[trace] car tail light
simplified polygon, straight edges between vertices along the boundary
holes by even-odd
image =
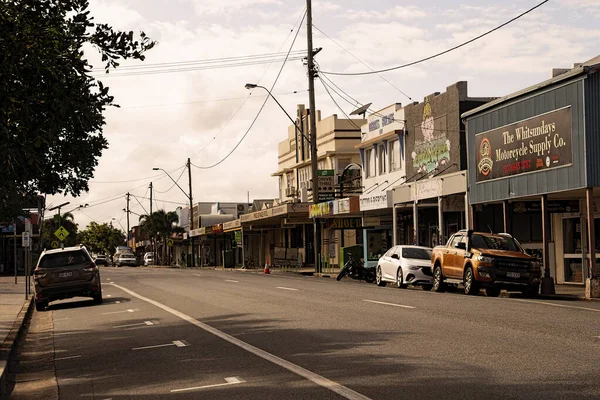
[[[85,272],[92,272],[96,270],[97,268],[95,264],[93,263],[90,264],[86,267],[84,269]]]
[[[47,275],[46,273],[42,273],[39,269],[36,268],[33,273],[34,277],[34,279],[37,279],[45,277]]]

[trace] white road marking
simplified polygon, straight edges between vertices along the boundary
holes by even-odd
[[[150,346],[146,346],[134,348],[131,350],[136,350],[149,349],[156,348],[173,346],[180,347],[186,347],[189,345],[185,342],[181,341],[173,341],[173,342],[166,344],[156,345]]]
[[[278,289],[285,290],[294,291],[298,291],[299,289],[284,287],[275,287]]]
[[[57,318],[59,319],[54,319],[54,321],[58,321],[67,320],[70,318]]]
[[[119,301],[115,301],[115,304],[119,304],[122,302]]]
[[[385,305],[387,305],[397,307],[412,309],[413,309],[417,308],[412,306],[403,305],[392,303],[383,302],[371,300],[366,300],[366,299],[362,301],[378,304]]]
[[[62,332],[60,333],[54,333],[53,336],[62,336],[71,335],[77,332]]]
[[[128,309],[128,310],[119,311],[111,312],[101,313],[104,315],[120,313],[124,313],[128,312],[132,313],[136,311],[137,310],[132,309]]]
[[[265,351],[249,344],[239,339],[229,335],[172,308],[149,298],[140,295],[124,287],[114,284],[113,286],[122,290],[125,292],[176,316],[183,320],[251,353],[285,369],[312,382],[333,392],[338,394],[347,399],[352,400],[371,400],[371,399],[353,390],[304,368],[290,362]]]
[[[203,275],[200,274],[192,274],[192,275],[200,277]]]
[[[231,280],[227,279],[225,280],[226,282],[239,283],[239,281],[235,280]]]
[[[109,298],[113,296],[111,295],[107,295],[108,296],[105,296]]]
[[[82,357],[82,355],[77,355],[73,356],[70,356],[57,358],[53,359],[56,361],[60,360],[64,360],[78,358]]]
[[[236,377],[228,377],[230,378],[225,378],[226,383],[217,384],[209,385],[179,389],[172,390],[169,392],[173,393],[187,391],[198,390],[207,388],[211,388],[225,386],[238,384],[246,382]]]
[[[149,326],[154,325],[154,323],[150,321],[145,321],[145,322],[129,324],[116,326],[113,326],[113,328],[121,328],[137,326]]]
[[[564,305],[541,301],[528,300],[520,299],[508,299],[510,300],[523,302],[528,303],[532,303],[548,305],[557,307],[566,308],[577,309],[596,312],[600,312],[600,309],[598,309],[583,307]]]

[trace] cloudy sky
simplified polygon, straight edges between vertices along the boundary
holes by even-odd
[[[149,182],[154,182],[156,207],[172,210],[188,199],[167,177],[152,171],[153,166],[167,169],[177,180],[188,157],[200,168],[219,162],[230,152],[246,132],[265,98],[259,89],[251,93],[243,87],[248,82],[272,85],[282,63],[265,64],[232,68],[141,75],[139,70],[122,70],[101,78],[121,106],[107,111],[107,123],[104,132],[111,145],[101,158],[89,191],[78,198],[50,196],[47,204],[72,203],[62,211],[87,203],[89,207],[74,214],[81,228],[91,221],[108,222],[114,217],[125,226],[125,192],[130,191],[148,210],[147,190]],[[380,109],[396,102],[422,101],[424,96],[439,91],[459,80],[468,80],[470,96],[501,96],[549,78],[552,67],[570,67],[600,54],[597,39],[600,35],[600,0],[551,0],[540,8],[510,25],[466,47],[430,61],[383,75],[388,82],[378,76],[328,76],[335,84],[361,103],[373,102],[373,109]],[[362,62],[375,69],[404,64],[446,49],[472,38],[510,19],[542,0],[432,0],[428,2],[413,0],[315,0],[313,4],[314,46],[324,48],[316,58],[322,71],[355,72],[368,69]],[[193,61],[274,53],[288,51],[305,6],[304,1],[282,0],[91,0],[91,10],[97,22],[106,22],[121,30],[144,31],[159,44],[148,54],[145,62],[127,62],[127,66]],[[245,201],[248,190],[251,198],[272,198],[277,195],[278,181],[270,176],[277,168],[277,144],[286,138],[288,120],[274,102],[269,101],[253,128],[232,155],[213,169],[192,168],[195,201]],[[295,60],[286,64],[273,92],[292,116],[297,104],[308,104],[306,71],[301,61]],[[316,102],[324,117],[340,112],[317,80]],[[293,50],[306,50],[306,28],[304,23]],[[97,54],[92,48],[85,52],[95,66],[101,67]],[[132,197],[131,210],[143,215],[142,206]],[[353,106],[336,97],[346,114],[352,111]],[[187,190],[186,170],[179,183]],[[131,215],[131,226],[135,225],[138,216]]]

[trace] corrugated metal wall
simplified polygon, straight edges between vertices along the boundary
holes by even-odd
[[[471,204],[537,195],[547,193],[585,187],[586,183],[585,145],[584,106],[584,79],[580,79],[547,91],[488,110],[483,114],[469,117],[467,126],[470,200]],[[573,163],[571,166],[540,172],[520,175],[488,182],[476,183],[476,159],[477,153],[474,149],[474,138],[476,134],[484,132],[571,105],[572,109],[572,121],[573,125],[572,138]],[[596,166],[600,164],[600,160],[594,160]],[[596,107],[600,104],[596,101]],[[600,141],[597,136],[595,140]]]
[[[587,160],[588,186],[594,187],[600,185],[600,73],[595,73],[588,76],[585,82],[585,122],[587,142],[586,152],[587,154]]]

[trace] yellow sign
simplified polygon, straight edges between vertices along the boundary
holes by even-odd
[[[55,249],[59,247],[59,243],[56,241],[52,241],[51,243],[51,247]]]
[[[168,239],[167,241],[167,245],[169,246],[173,246],[174,242],[173,239]]]
[[[65,239],[69,234],[69,233],[62,225],[61,227],[57,229],[58,230],[54,232],[54,234],[59,240],[64,241]]]

